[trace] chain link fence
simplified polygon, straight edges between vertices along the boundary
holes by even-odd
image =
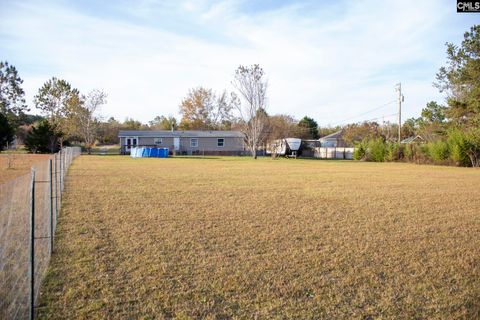
[[[61,199],[66,173],[72,162],[81,152],[80,147],[68,147],[51,156],[48,160],[34,164],[31,173],[17,178],[0,185],[0,319],[34,319],[35,305],[40,289],[41,283],[46,273],[53,248],[56,225],[61,206]]]

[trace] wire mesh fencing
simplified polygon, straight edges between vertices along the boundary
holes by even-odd
[[[40,289],[41,283],[46,273],[53,248],[55,231],[61,206],[61,199],[66,173],[73,160],[81,153],[80,147],[68,147],[51,156],[48,160],[34,164],[31,173],[24,175],[0,185],[0,319],[34,319],[35,305]]]

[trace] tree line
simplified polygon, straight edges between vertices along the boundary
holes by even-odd
[[[76,141],[82,141],[89,151],[94,144],[97,136],[98,118],[96,114],[99,108],[106,103],[106,93],[101,90],[95,89],[84,95],[77,89],[73,87],[67,81],[53,77],[43,84],[35,96],[33,102],[36,108],[42,112],[42,116],[27,114],[30,110],[25,100],[25,93],[22,87],[23,80],[19,76],[15,67],[6,62],[0,62],[0,151],[13,141],[14,137],[22,138],[28,151],[35,153],[40,152],[55,152],[64,145]]]
[[[396,132],[397,126],[392,124],[383,125],[373,122],[368,122],[346,126],[344,133],[344,139],[356,147],[354,159],[374,161],[395,161],[402,160],[420,163],[429,163],[448,164],[462,166],[480,167],[480,25],[476,25],[464,34],[464,38],[460,45],[447,42],[447,65],[440,68],[433,86],[446,95],[446,106],[431,100],[422,110],[420,117],[407,119],[403,124],[401,129],[402,137],[417,137],[421,143],[398,144],[394,142],[396,137],[392,132]]]
[[[420,117],[407,119],[402,125],[401,137],[419,137],[425,144],[397,144],[397,124],[372,122],[353,123],[342,126],[320,128],[313,118],[306,116],[299,120],[287,114],[269,114],[267,106],[268,83],[265,72],[259,65],[239,66],[235,71],[232,83],[234,91],[229,92],[225,90],[218,92],[206,87],[191,88],[179,104],[180,121],[171,115],[159,115],[147,123],[128,118],[121,122],[113,118],[106,120],[101,117],[99,110],[106,102],[107,94],[98,88],[84,95],[64,79],[51,78],[39,90],[33,101],[35,107],[41,111],[41,116],[31,115],[25,100],[21,79],[15,67],[5,62],[0,62],[0,151],[17,136],[25,141],[26,148],[31,152],[53,152],[64,144],[82,143],[89,152],[94,144],[117,144],[119,130],[237,130],[244,133],[246,145],[255,159],[259,148],[269,142],[286,137],[295,137],[305,139],[315,139],[340,130],[347,146],[356,146],[355,158],[374,161],[405,160],[420,162],[437,162],[476,167],[480,166],[480,26],[476,25],[466,32],[460,46],[447,42],[447,65],[439,69],[434,85],[447,96],[445,106],[431,100],[422,110]]]
[[[120,121],[112,117],[105,120],[99,112],[101,107],[107,103],[107,94],[102,90],[94,89],[87,94],[83,94],[66,80],[53,77],[44,83],[39,89],[33,100],[33,105],[40,111],[41,115],[29,114],[30,110],[25,100],[25,93],[22,87],[23,82],[15,67],[6,62],[0,62],[0,152],[16,137],[18,141],[23,141],[27,150],[34,153],[44,153],[55,152],[64,145],[75,144],[82,144],[89,153],[95,144],[119,144],[118,130],[237,130],[245,133],[245,143],[255,158],[259,147],[269,140],[292,136],[308,139],[318,139],[320,131],[315,120],[306,116],[299,121],[288,115],[268,115],[266,106],[267,84],[264,71],[259,65],[241,66],[236,70],[232,83],[237,92],[222,91],[218,93],[209,88],[199,87],[190,89],[179,104],[180,122],[172,115],[159,115],[146,124],[131,118]]]

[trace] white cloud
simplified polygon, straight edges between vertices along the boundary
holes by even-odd
[[[25,87],[30,101],[41,83],[52,76],[63,77],[85,92],[94,88],[102,88],[109,93],[108,105],[103,108],[104,114],[122,119],[129,116],[145,122],[160,114],[177,114],[179,103],[189,88],[201,85],[219,90],[229,88],[235,68],[240,64],[258,63],[266,70],[269,80],[269,113],[292,113],[295,117],[312,116],[322,124],[332,124],[395,99],[394,85],[402,80],[406,99],[404,107],[405,117],[417,115],[425,102],[440,97],[431,85],[436,71],[443,62],[443,42],[451,40],[445,35],[452,10],[449,5],[438,6],[439,1],[391,1],[379,3],[373,0],[360,2],[354,1],[342,2],[329,8],[298,4],[252,13],[242,11],[243,1],[227,1],[212,3],[205,1],[185,1],[177,5],[145,1],[121,8],[122,17],[104,14],[93,15],[74,11],[71,7],[52,4],[12,4],[8,13],[3,14],[0,24],[0,47],[10,53],[6,58],[18,68],[25,81]],[[367,116],[366,119],[396,112],[393,105]],[[458,28],[455,32],[462,34],[465,29]]]

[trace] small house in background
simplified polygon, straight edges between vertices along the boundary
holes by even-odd
[[[415,136],[413,136],[403,139],[402,141],[401,139],[401,144],[405,144],[420,143],[424,143],[425,141],[425,139],[419,135]]]
[[[235,131],[176,131],[162,130],[158,131],[140,130],[119,130],[119,137],[122,154],[130,154],[132,147],[147,147],[168,148],[170,152],[177,154],[192,155],[198,154],[211,155],[241,155],[245,154],[244,136],[241,132]]]
[[[346,145],[345,141],[343,139],[343,130],[339,130],[339,131],[333,133],[329,135],[323,137],[319,139],[321,147],[345,147]]]

